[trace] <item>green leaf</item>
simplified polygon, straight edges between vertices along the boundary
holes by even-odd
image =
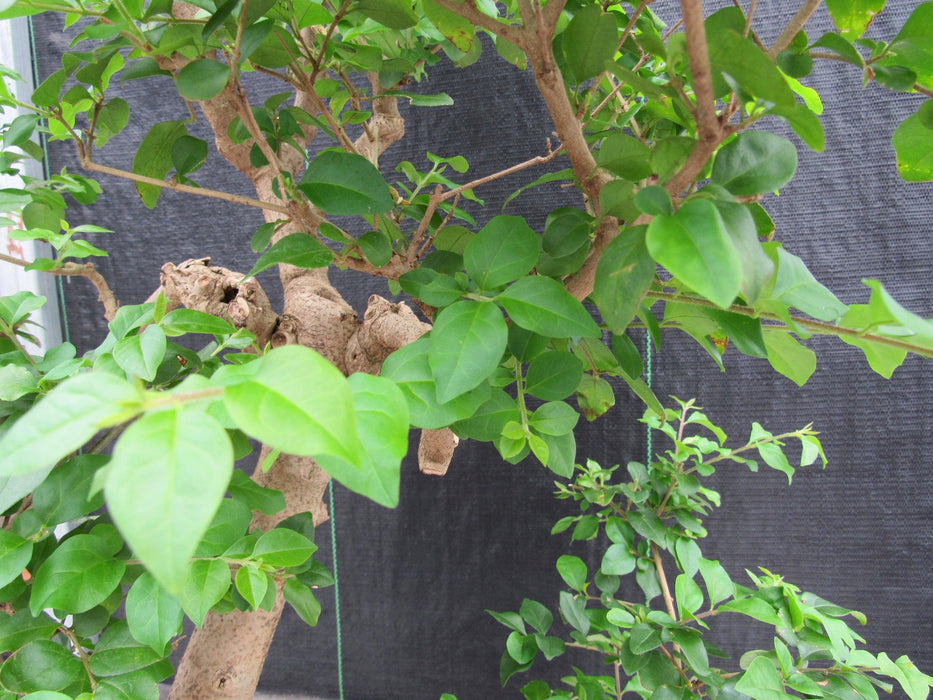
[[[762,331],[762,325],[760,319],[716,309],[709,309],[703,308],[703,313],[713,320],[728,337],[739,351],[747,355],[758,357],[767,357],[767,351]]]
[[[228,489],[232,497],[244,503],[252,510],[258,510],[267,515],[273,515],[285,509],[286,501],[282,491],[276,489],[264,488],[251,479],[242,471],[234,470]]]
[[[779,672],[772,661],[766,656],[761,655],[756,657],[735,685],[736,690],[758,700],[768,700],[774,698],[793,697],[784,694],[782,679]]]
[[[782,315],[782,306],[795,308],[819,320],[829,322],[837,321],[847,311],[847,307],[843,304],[825,287],[816,280],[800,258],[779,247],[770,249],[770,255],[777,265],[777,271],[770,288],[764,291],[756,307],[759,311],[770,311]]]
[[[158,654],[164,655],[172,638],[180,633],[184,614],[180,600],[165,590],[149,572],[144,572],[131,586],[126,599],[126,618],[131,633],[136,640],[150,647]]]
[[[35,617],[44,608],[55,608],[73,613],[80,613],[91,609],[106,600],[119,584],[126,567],[124,562],[113,558],[113,548],[99,536],[83,534],[69,537],[46,559],[36,572],[30,598],[30,609]]]
[[[771,606],[762,599],[755,597],[746,597],[730,601],[720,606],[719,610],[737,612],[770,625],[780,626],[784,623]]]
[[[826,5],[829,13],[840,32],[858,37],[863,34],[874,17],[878,13],[884,8],[886,0],[827,0]]]
[[[703,603],[703,594],[698,584],[688,575],[683,573],[678,575],[675,581],[675,597],[677,604],[678,614],[680,618],[684,618],[694,613],[699,610]]]
[[[275,567],[290,567],[302,565],[312,556],[317,549],[316,545],[303,535],[293,530],[277,528],[261,534],[253,550],[252,557],[259,560],[263,563]]]
[[[590,621],[585,612],[586,602],[585,598],[576,598],[570,593],[566,591],[561,591],[559,595],[559,605],[560,611],[566,622],[583,634],[588,634],[590,627]]]
[[[405,29],[418,24],[418,17],[413,11],[409,0],[358,0],[353,9],[386,26],[395,29]]]
[[[641,213],[652,216],[663,215],[672,215],[674,212],[673,204],[670,196],[666,189],[657,185],[640,188],[635,195],[634,201],[635,205]]]
[[[325,150],[319,154],[309,166],[298,184],[298,188],[317,206],[330,215],[372,215],[384,213],[392,209],[394,202],[388,186],[379,171],[365,157],[336,150]]]
[[[357,243],[366,260],[378,267],[388,264],[391,260],[393,251],[391,241],[387,235],[381,231],[371,231],[364,234],[357,239]]]
[[[923,2],[918,4],[888,48],[896,56],[884,62],[891,64],[904,66],[914,71],[917,76],[917,82],[926,87],[933,87],[933,46],[931,46],[931,36],[933,36],[933,3]]]
[[[583,305],[566,291],[561,283],[551,278],[539,276],[521,278],[496,297],[496,301],[503,306],[513,321],[523,328],[547,337],[601,337],[601,331]]]
[[[0,401],[14,401],[24,396],[38,391],[38,383],[36,377],[24,366],[7,364],[0,367]]]
[[[80,679],[84,672],[80,659],[64,646],[48,640],[38,640],[30,643],[12,654],[0,668],[0,683],[8,691],[19,693],[30,693],[44,690],[53,691],[64,690]]]
[[[909,117],[898,126],[892,138],[892,142],[897,158],[898,171],[904,180],[914,182],[933,180],[933,109],[933,100],[928,100],[920,105],[917,112]]]
[[[794,95],[780,71],[768,54],[751,39],[744,35],[745,15],[737,8],[726,8],[715,13],[706,20],[706,27],[710,61],[714,76],[715,93],[719,98],[727,95],[735,84],[743,92],[777,106],[791,107],[795,101]]]
[[[633,627],[630,634],[629,645],[631,652],[637,655],[644,654],[658,647],[661,643],[661,635],[659,630],[648,623],[640,622]]]
[[[604,139],[597,153],[597,161],[599,166],[624,179],[635,182],[642,180],[652,174],[651,149],[642,141],[621,131],[614,131]]]
[[[516,663],[523,665],[531,663],[537,652],[537,645],[533,635],[522,635],[514,631],[508,635],[506,643],[507,652]]]
[[[465,290],[459,284],[455,278],[425,267],[420,267],[403,274],[399,279],[399,284],[406,293],[423,301],[428,305],[440,308],[451,305],[463,295]]]
[[[250,605],[253,609],[257,609],[262,602],[267,592],[269,586],[270,580],[269,576],[254,566],[248,565],[243,565],[236,571],[235,580],[236,589]]]
[[[539,434],[556,436],[571,433],[579,418],[579,414],[567,403],[560,401],[550,401],[537,408],[529,419],[529,426]]]
[[[605,321],[617,333],[622,332],[634,318],[642,298],[654,279],[656,268],[655,262],[649,254],[645,241],[646,228],[641,226],[624,230],[606,248],[597,265],[593,296]]]
[[[89,663],[90,671],[97,677],[113,678],[144,669],[156,674],[167,666],[170,675],[172,666],[148,646],[140,643],[133,638],[125,621],[113,619],[104,631],[96,645],[94,652]],[[117,694],[110,697],[122,697]]]
[[[258,365],[247,380],[227,388],[224,397],[225,406],[236,424],[246,433],[284,452],[305,456],[334,455],[355,464],[360,464],[361,456],[354,413],[352,393],[346,379],[337,368],[315,351],[300,345],[287,345],[275,349],[249,366]]]
[[[26,291],[21,291],[10,295],[0,297],[0,318],[11,326],[15,326],[28,317],[31,312],[37,310],[43,306],[47,301],[46,297],[33,294],[32,292]]]
[[[12,532],[5,530],[0,530],[0,587],[5,586],[22,575],[32,556],[33,548],[32,542]]]
[[[489,399],[481,405],[471,417],[465,420],[457,422],[451,426],[455,433],[460,436],[488,442],[493,441],[500,436],[505,425],[510,422],[517,422],[521,419],[515,399],[500,389],[495,389]]]
[[[287,264],[306,269],[326,267],[333,261],[333,254],[330,249],[310,235],[303,233],[294,233],[283,237],[264,253],[244,278],[250,278],[269,268],[279,264]]]
[[[60,623],[43,612],[36,616],[32,615],[29,610],[24,608],[11,615],[0,616],[0,651],[5,652],[14,651],[34,640],[42,639],[47,640],[51,638],[58,628]]]
[[[604,574],[609,575],[626,575],[635,570],[637,561],[631,545],[626,543],[614,543],[608,547],[603,556],[600,567],[600,571]]]
[[[342,458],[323,455],[318,457],[322,467],[346,487],[369,498],[382,505],[393,508],[398,504],[401,461],[408,449],[409,415],[405,396],[395,384],[384,376],[374,376],[357,372],[348,379],[351,390],[357,430],[364,451],[363,460],[360,464],[350,463]]]
[[[391,354],[384,362],[381,375],[395,382],[401,390],[408,404],[412,426],[431,429],[444,427],[457,421],[469,418],[483,404],[490,398],[490,386],[486,383],[480,384],[477,388],[443,404],[437,400],[434,380],[429,363],[428,354],[430,338],[424,337]]]
[[[539,257],[541,246],[540,238],[521,217],[500,215],[494,218],[480,230],[478,234],[469,242],[464,250],[464,264],[467,272],[482,289],[494,289],[524,276],[532,270]]]
[[[167,121],[155,124],[150,130],[139,146],[133,160],[132,171],[137,174],[156,179],[164,179],[174,166],[172,155],[174,143],[177,139],[187,135],[186,125],[180,121]],[[158,186],[144,183],[136,183],[137,190],[144,204],[149,208],[154,208],[163,188]]]
[[[166,334],[160,326],[150,325],[139,334],[130,335],[117,342],[112,351],[113,357],[117,364],[131,376],[137,376],[147,381],[152,381],[155,377],[158,369],[165,356],[167,345]]]
[[[522,634],[526,634],[526,630],[524,622],[522,618],[518,613],[512,612],[507,612],[501,613],[486,609],[486,612],[503,625]]]
[[[741,290],[748,304],[755,304],[773,276],[775,268],[775,264],[764,250],[759,240],[758,226],[755,219],[755,210],[749,205],[715,200],[714,202],[729,235],[740,257],[743,271]],[[759,205],[760,213],[767,217],[767,213]]]
[[[294,578],[290,578],[286,580],[283,593],[285,600],[289,603],[298,614],[304,622],[310,626],[316,626],[321,612],[321,605],[310,588],[302,584]]]
[[[579,385],[583,375],[583,366],[580,360],[571,352],[554,350],[543,353],[534,358],[529,364],[525,381],[525,391],[530,394],[546,401],[558,401],[571,395]]]
[[[207,612],[222,599],[231,586],[231,575],[230,568],[227,563],[219,559],[201,559],[193,562],[189,574],[179,595],[184,612],[198,627],[202,626]]]
[[[770,331],[763,334],[768,360],[772,367],[778,372],[792,380],[799,386],[803,386],[815,370],[816,366],[816,355],[813,351],[799,343],[789,332],[781,331]]]
[[[189,333],[196,333],[216,335],[227,335],[235,332],[236,328],[226,320],[205,312],[194,309],[178,308],[167,313],[158,324],[165,331],[166,335],[173,336],[183,335]]]
[[[438,402],[445,403],[478,386],[495,370],[502,358],[508,339],[508,327],[499,308],[491,303],[462,300],[444,309],[438,314],[430,334],[429,359],[432,374],[435,379]]]
[[[159,582],[171,593],[180,592],[188,571],[189,561],[218,510],[230,479],[233,466],[233,453],[227,433],[214,418],[195,409],[180,408],[145,415],[130,426],[117,442],[109,468],[104,491],[111,516],[133,550]]]
[[[556,565],[558,572],[567,585],[575,591],[582,591],[587,582],[587,567],[581,558],[570,555],[561,555],[558,559]]]
[[[125,380],[104,372],[93,372],[78,375],[61,383],[14,424],[0,439],[0,476],[15,476],[49,471],[60,459],[79,448],[92,438],[107,421],[117,415],[126,415],[127,407],[138,403],[139,395],[135,387]]]
[[[438,4],[432,0],[422,0],[422,8],[425,15],[437,30],[453,43],[456,48],[463,52],[467,52],[471,49],[475,36],[475,29],[472,23],[468,20]]]
[[[172,161],[176,172],[180,175],[186,175],[196,171],[204,165],[208,154],[208,145],[206,141],[185,134],[174,141],[172,148]]]
[[[519,612],[523,619],[536,630],[542,634],[546,634],[553,622],[553,614],[543,605],[535,601],[528,599],[523,599]]]
[[[648,227],[646,238],[647,248],[653,258],[691,288],[723,308],[730,306],[741,289],[743,277],[741,257],[716,206],[708,200],[690,200],[681,207],[674,216],[656,216]]]
[[[618,29],[614,13],[605,13],[597,6],[587,6],[578,10],[562,35],[560,44],[570,73],[570,83],[579,84],[600,74],[605,68],[605,64],[613,59],[619,42]]]
[[[791,180],[796,170],[798,157],[796,149],[790,141],[778,135],[762,131],[747,131],[739,135],[720,149],[715,158],[711,176],[713,182],[722,186],[735,196],[751,196],[778,190]]]
[[[535,266],[538,274],[554,277],[559,277],[576,272],[582,265],[590,248],[593,218],[585,212],[571,207],[561,207],[548,214],[545,225],[545,231],[541,241],[542,252]]]
[[[222,92],[231,76],[230,66],[214,59],[200,58],[185,65],[177,74],[176,81],[179,94],[186,99],[201,101],[210,100]]]

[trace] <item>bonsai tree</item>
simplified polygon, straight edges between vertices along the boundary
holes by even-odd
[[[837,31],[809,38],[804,26],[822,2],[801,1],[773,44],[758,37],[754,0],[706,14],[700,0],[681,0],[679,17],[665,26],[649,2],[430,0],[150,3],[19,0],[0,3],[4,17],[57,11],[74,33],[73,48],[25,102],[3,87],[1,103],[24,111],[4,127],[0,168],[17,175],[22,159],[42,155],[32,137],[73,142],[84,171],[23,180],[3,193],[22,218],[16,237],[48,242],[51,257],[0,260],[57,275],[83,275],[97,286],[110,333],[80,358],[71,346],[30,348],[30,316],[45,300],[24,291],[0,301],[0,511],[0,582],[3,698],[156,698],[156,683],[175,673],[172,698],[252,697],[278,619],[286,603],[313,626],[321,610],[312,590],[331,579],[314,555],[313,529],[328,517],[322,496],[330,478],[390,508],[399,502],[399,470],[413,427],[421,430],[417,455],[423,472],[444,474],[460,439],[491,441],[506,462],[537,462],[544,478],[571,479],[559,494],[596,511],[560,521],[584,539],[602,533],[611,543],[592,582],[583,560],[561,559],[557,569],[569,587],[559,609],[574,632],[573,643],[603,653],[616,672],[607,678],[576,677],[569,692],[529,683],[525,697],[618,697],[626,688],[645,697],[866,697],[877,674],[895,679],[912,697],[926,697],[929,680],[907,660],[867,653],[839,618],[847,613],[765,571],[746,589],[698,551],[703,518],[717,497],[698,482],[721,459],[748,463],[750,450],[789,475],[783,442],[799,439],[804,465],[819,459],[820,445],[810,428],[775,436],[756,424],[745,447],[725,448],[725,435],[690,403],[667,408],[654,396],[628,329],[682,329],[718,360],[728,344],[803,385],[816,359],[805,343],[812,335],[833,335],[863,351],[872,369],[888,377],[909,354],[933,355],[933,325],[902,307],[878,282],[869,281],[864,304],[843,305],[776,237],[766,200],[795,176],[798,145],[766,128],[784,122],[805,148],[823,149],[819,95],[802,83],[818,59],[838,64],[841,77],[918,95],[918,111],[896,129],[893,145],[905,180],[933,180],[929,153],[933,64],[928,45],[933,3],[920,3],[897,34],[882,42],[862,37],[884,0],[827,1]],[[160,289],[145,304],[121,306],[87,258],[106,254],[80,236],[101,228],[68,220],[68,202],[92,203],[102,194],[95,172],[131,180],[145,205],[155,209],[163,189],[260,208],[266,223],[249,233],[257,263],[247,272],[212,266],[208,258],[164,262]],[[416,119],[450,100],[429,78],[442,59],[468,70],[485,47],[519,70],[530,70],[554,126],[554,138],[526,159],[496,173],[470,173],[469,154],[435,155],[427,143],[406,144],[399,101],[410,101]],[[615,401],[608,377],[620,378],[646,407],[645,421],[675,441],[672,450],[648,465],[629,464],[630,482],[610,486],[612,472],[577,455],[574,431],[581,413],[596,419]],[[500,214],[477,226],[462,202],[481,204],[482,186],[542,164],[553,167],[515,192],[561,180],[578,192],[578,206],[553,209],[539,231],[519,216]],[[106,166],[96,155],[135,118],[116,84],[139,79],[178,94],[178,118],[155,124],[142,139],[132,163]],[[730,611],[776,626],[775,647],[743,658],[741,672],[710,667],[703,619]],[[544,606],[530,601],[519,613],[495,613],[510,629],[502,679],[561,652]],[[361,319],[327,277],[331,266],[385,278],[404,302],[373,296]],[[224,192],[204,165],[212,145],[189,132],[193,121],[207,121],[216,150],[254,186],[254,197]],[[275,309],[255,276],[277,266],[285,302]],[[646,601],[616,601],[617,577],[635,572]],[[186,615],[197,627],[176,670],[168,660]],[[250,450],[248,437],[262,442],[252,480],[233,468]],[[391,173],[379,169],[388,148],[414,154]],[[672,590],[663,565],[670,554],[680,571]],[[684,433],[693,424],[711,430],[715,440]],[[427,170],[411,164],[427,152]]]

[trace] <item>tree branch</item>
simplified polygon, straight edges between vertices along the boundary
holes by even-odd
[[[823,0],[805,0],[797,12],[784,29],[769,51],[770,56],[773,58],[790,44],[798,32],[802,29],[813,14],[818,8]]]
[[[61,268],[50,270],[42,270],[46,273],[57,276],[78,276],[87,278],[97,289],[99,296],[99,301],[103,304],[105,317],[108,322],[113,320],[120,306],[119,302],[116,298],[105,278],[96,270],[96,266],[90,262],[83,263],[65,262]],[[0,261],[24,267],[30,266],[31,262],[0,253]]]
[[[483,28],[515,44],[524,50],[526,42],[526,35],[520,28],[505,24],[479,11],[475,4],[475,0],[465,0],[461,3],[454,0],[434,0],[438,5],[470,21],[475,25]]]

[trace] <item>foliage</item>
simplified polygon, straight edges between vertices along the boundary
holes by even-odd
[[[412,426],[492,442],[506,462],[533,458],[574,484],[563,492],[598,510],[575,521],[588,538],[601,528],[612,543],[591,585],[583,562],[564,558],[558,569],[572,590],[561,597],[561,613],[576,630],[573,643],[597,649],[635,678],[632,690],[661,698],[705,689],[719,696],[781,697],[787,691],[831,697],[837,681],[865,693],[860,671],[869,668],[907,684],[913,697],[924,696],[926,680],[905,663],[857,650],[839,610],[765,572],[745,589],[698,553],[699,520],[716,498],[696,479],[717,459],[741,459],[697,413],[680,414],[712,429],[718,441],[677,435],[649,385],[628,329],[679,329],[695,339],[721,365],[727,343],[803,385],[816,364],[809,337],[830,334],[862,349],[874,371],[889,377],[909,353],[933,356],[933,325],[904,308],[874,280],[866,304],[844,305],[777,238],[763,201],[790,181],[797,169],[797,146],[785,136],[758,127],[787,125],[807,148],[822,150],[821,101],[803,82],[817,59],[831,59],[892,90],[931,96],[933,3],[920,3],[890,42],[863,38],[866,26],[885,1],[831,0],[826,5],[839,30],[812,40],[802,27],[818,3],[806,3],[770,49],[755,34],[754,2],[704,15],[697,0],[682,1],[682,22],[668,29],[647,3],[430,0],[247,2],[2,0],[0,17],[58,11],[74,35],[72,47],[26,102],[0,86],[0,104],[24,111],[2,129],[1,171],[16,175],[23,159],[42,155],[33,137],[74,142],[84,170],[131,179],[146,206],[156,208],[164,188],[262,209],[267,221],[251,236],[257,264],[221,295],[237,295],[261,270],[282,265],[288,306],[291,280],[303,277],[327,286],[322,271],[332,265],[386,277],[434,322],[430,332],[407,340],[371,373],[351,372],[336,355],[299,345],[278,326],[251,330],[224,305],[207,314],[164,291],[152,302],[119,308],[85,259],[107,253],[75,235],[106,233],[97,226],[68,222],[67,202],[94,203],[102,190],[91,177],[64,172],[0,191],[2,209],[22,211],[17,238],[46,241],[54,252],[26,265],[56,275],[85,275],[99,286],[110,324],[102,344],[80,357],[69,343],[38,352],[28,346],[30,316],[45,300],[25,292],[0,299],[0,583],[0,600],[13,614],[1,621],[3,698],[50,691],[41,697],[153,697],[185,614],[200,626],[209,612],[272,609],[279,593],[312,625],[320,611],[311,589],[329,580],[314,554],[312,514],[295,514],[269,529],[251,525],[251,511],[274,515],[285,508],[284,493],[252,483],[232,467],[255,438],[266,445],[259,476],[283,454],[307,457],[349,488],[391,508],[398,503],[400,466]],[[468,158],[427,152],[428,172],[415,167],[422,145],[389,176],[379,169],[379,155],[401,138],[397,101],[428,108],[451,100],[421,88],[442,56],[467,70],[483,49],[484,34],[507,63],[532,69],[559,142],[509,169],[467,180]],[[596,419],[617,401],[607,377],[619,377],[648,408],[647,421],[675,439],[675,449],[650,467],[630,465],[631,484],[609,486],[610,471],[591,463],[575,473],[577,419]],[[563,179],[580,190],[580,207],[551,210],[541,232],[515,215],[499,214],[479,225],[459,204],[497,178],[552,161],[561,167],[516,191]],[[742,676],[714,673],[697,626],[726,610],[774,624],[783,642],[746,660]],[[153,125],[123,169],[99,163],[95,153],[136,118],[116,83],[142,79],[178,93],[179,118]],[[532,603],[499,618],[512,628],[503,677],[562,647],[547,631],[550,613]],[[924,101],[893,135],[899,170],[906,180],[933,180],[930,101]],[[612,599],[613,581],[634,570],[650,601],[663,549],[673,554],[680,572],[666,613]],[[189,131],[198,102],[222,153],[256,185],[258,199],[214,189],[207,142]],[[751,442],[770,466],[792,472],[777,439],[756,426]],[[807,659],[825,651],[840,665],[814,670]],[[576,694],[600,692],[605,681],[579,678]],[[810,459],[819,445],[806,429],[796,433]],[[585,607],[596,586],[604,613]],[[695,578],[699,570],[708,591],[709,611]],[[525,696],[548,697],[538,684]]]
[[[891,693],[891,683],[877,678],[883,675],[897,682],[910,699],[927,697],[933,678],[920,672],[905,656],[892,661],[883,651],[876,656],[858,646],[865,640],[844,621],[848,616],[865,625],[865,617],[800,589],[769,570],[747,571],[751,587],[734,582],[719,562],[703,557],[698,541],[708,534],[702,522],[720,502],[720,494],[703,483],[720,465],[739,464],[757,472],[756,454],[765,464],[792,477],[795,469],[782,449],[788,440],[800,440],[800,467],[825,459],[815,432],[809,427],[775,436],[756,423],[744,447],[726,448],[726,435],[691,402],[682,402],[678,409],[666,409],[664,422],[649,413],[643,420],[674,443],[650,465],[628,462],[622,480],[618,465],[606,469],[591,460],[578,467],[570,484],[558,484],[557,497],[578,503],[580,514],[562,517],[551,533],[571,532],[571,540],[599,540],[602,553],[598,569],[591,572],[581,557],[562,554],[555,566],[569,591],[560,592],[559,611],[569,630],[570,640],[549,634],[555,618],[545,605],[525,598],[518,612],[489,612],[510,630],[500,669],[503,685],[515,674],[528,670],[539,653],[549,661],[572,647],[598,652],[611,672],[592,676],[577,669],[563,680],[570,689],[552,689],[544,681],[532,681],[521,688],[525,698],[614,698],[628,692],[651,698],[812,698],[878,698],[877,689]],[[737,670],[724,670],[712,664],[710,658],[726,655],[715,644],[715,617],[732,613],[774,628],[773,647],[742,652]],[[644,600],[621,600],[622,577],[634,575]],[[659,598],[664,609],[650,604]],[[667,573],[672,563],[677,573]]]

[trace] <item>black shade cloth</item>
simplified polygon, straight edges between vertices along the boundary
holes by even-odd
[[[822,596],[868,614],[866,634],[871,650],[908,655],[923,669],[933,672],[933,487],[930,476],[931,365],[911,357],[889,382],[872,373],[858,350],[831,339],[810,341],[820,358],[817,372],[802,390],[771,370],[767,363],[727,351],[725,374],[690,340],[667,334],[651,378],[658,397],[695,398],[739,445],[755,420],[777,433],[816,423],[830,462],[829,469],[803,468],[789,488],[784,475],[770,471],[755,475],[737,467],[724,467],[713,482],[723,495],[723,508],[706,522],[711,534],[703,552],[720,560],[736,581],[759,564]],[[556,679],[570,671],[570,662],[600,672],[599,660],[570,654],[499,687],[498,664],[508,632],[483,610],[517,610],[525,596],[555,609],[561,582],[553,566],[557,555],[571,552],[598,564],[592,543],[570,543],[567,535],[549,536],[551,524],[574,508],[552,498],[552,475],[536,464],[504,465],[489,445],[465,442],[444,479],[422,476],[411,458],[403,466],[400,506],[390,512],[337,486],[336,519],[345,697],[352,700],[432,699],[451,691],[461,700],[519,696],[518,687],[531,678]],[[827,148],[816,155],[800,144],[800,174],[779,194],[763,202],[778,222],[778,238],[847,304],[868,300],[862,278],[880,279],[910,311],[932,317],[933,266],[929,246],[933,185],[903,183],[896,174],[890,137],[897,123],[920,104],[916,96],[894,95],[871,85],[864,90],[854,68],[822,64],[806,82],[824,91]],[[128,184],[101,177],[106,193],[100,205],[70,209],[71,224],[94,222],[117,231],[98,240],[113,255],[99,265],[124,303],[140,303],[157,287],[159,266],[209,254],[215,264],[244,271],[255,262],[248,240],[262,220],[258,211],[166,191],[154,213],[144,209]],[[479,64],[463,72],[441,62],[423,90],[452,94],[455,107],[411,111],[405,140],[386,155],[383,171],[389,173],[399,159],[425,166],[424,152],[466,156],[476,177],[542,153],[552,128],[528,74],[505,64],[488,45]],[[338,696],[336,616],[332,589],[319,592],[324,609],[319,627],[310,630],[287,610],[261,680],[266,690]],[[609,464],[645,459],[646,442],[639,401],[621,387],[618,405],[599,421],[580,428],[578,456]],[[136,145],[153,122],[184,117],[168,83],[129,82],[134,119],[131,131],[115,139],[99,154],[104,162],[128,169]],[[100,342],[106,327],[94,293],[82,280],[66,281],[67,318],[71,339],[82,352]],[[551,208],[579,204],[573,191],[552,186],[528,191],[505,211],[524,215],[538,231]],[[60,33],[60,18],[35,19],[40,75],[56,70],[67,41]],[[722,624],[714,627],[715,640],[732,651],[772,646],[762,627]],[[388,294],[383,283],[349,271],[332,276],[348,300],[361,312],[370,293]],[[483,222],[498,212],[509,192],[542,172],[527,171],[477,192],[490,206],[474,212]],[[872,28],[872,35],[891,36],[918,2],[891,2]],[[780,0],[759,4],[758,13],[776,33],[799,3]],[[247,183],[226,164],[211,160],[203,172],[225,172],[214,187],[252,194]],[[53,143],[50,168],[78,169],[71,148]],[[322,560],[330,558],[329,524],[318,531]],[[808,28],[813,39],[830,25],[820,14]],[[273,272],[260,277],[274,298],[278,286]],[[658,12],[674,11],[676,3],[659,2]],[[787,133],[782,123],[763,125]]]

